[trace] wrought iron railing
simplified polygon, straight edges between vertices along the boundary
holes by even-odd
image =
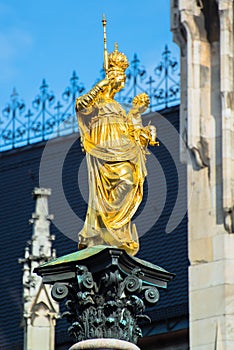
[[[84,85],[80,83],[75,71],[74,71],[70,80],[70,84],[65,90],[62,95],[61,101],[56,99],[55,95],[51,92],[45,79],[43,79],[40,91],[32,103],[32,109],[26,110],[26,105],[19,97],[15,89],[14,89],[9,102],[3,110],[0,119],[0,152],[7,150],[42,141],[52,138],[76,132],[78,130],[74,107],[76,98],[85,91]],[[126,84],[126,88],[119,94],[118,98],[119,102],[124,103],[126,107],[130,106],[133,97],[140,92],[147,92],[151,101],[150,111],[157,110],[169,107],[179,103],[180,95],[178,67],[177,61],[171,58],[171,53],[166,46],[162,56],[162,60],[159,65],[155,68],[154,73],[155,77],[149,76],[135,53],[129,68],[126,73],[127,77]],[[101,72],[102,77],[104,72]]]

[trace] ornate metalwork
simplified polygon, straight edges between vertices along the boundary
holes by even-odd
[[[160,267],[140,259],[132,257],[123,250],[110,246],[100,245],[93,247],[87,248],[56,259],[37,267],[34,271],[43,278],[43,283],[47,283],[53,285],[52,292],[52,297],[57,301],[62,303],[66,310],[63,315],[71,325],[67,328],[70,334],[77,341],[96,338],[113,338],[130,342],[135,343],[142,334],[139,324],[143,321],[150,321],[149,317],[144,314],[145,308],[156,304],[159,299],[159,295],[158,288],[167,288],[168,283],[176,276]]]
[[[120,103],[127,105],[127,106],[131,104],[132,100],[138,93],[144,92],[146,91],[145,87],[142,84],[147,75],[145,68],[140,64],[140,61],[135,52],[132,62],[131,60],[131,63],[129,69],[127,69],[126,74],[127,79],[126,80],[126,87],[123,91],[119,93],[119,95],[117,99]]]
[[[176,75],[179,66],[177,60],[171,57],[171,52],[166,45],[162,55],[162,61],[156,67],[154,70],[155,77],[149,76],[144,68],[141,64],[139,59],[136,54],[134,56],[129,68],[126,73],[127,77],[126,84],[126,88],[119,94],[118,101],[124,104],[128,107],[131,104],[133,97],[142,92],[146,92],[150,99],[150,111],[169,107],[179,103],[180,97],[180,91],[179,74]],[[148,80],[146,79],[148,75]]]
[[[50,89],[44,78],[39,93],[34,100],[32,104],[32,108],[28,109],[25,104],[19,97],[15,89],[14,89],[9,102],[3,110],[0,119],[0,151],[3,151],[42,141],[62,135],[69,134],[77,131],[77,123],[74,108],[76,98],[84,92],[85,88],[74,71],[70,80],[69,86],[64,90],[61,100],[57,100],[54,94]],[[151,103],[150,107],[150,111],[169,107],[179,103],[180,94],[179,81],[179,75],[177,74],[178,64],[176,60],[171,57],[171,53],[166,45],[162,56],[162,60],[159,65],[155,68],[153,76],[147,74],[146,70],[141,64],[137,55],[135,54],[127,73],[126,89],[116,98],[127,107],[131,104],[132,100],[135,95],[144,91],[149,95]],[[102,77],[105,70],[101,70]]]
[[[162,60],[159,65],[155,68],[154,72],[159,79],[160,79],[156,86],[153,85],[154,81],[150,75],[149,79],[147,83],[149,87],[149,96],[151,104],[151,109],[157,107],[161,107],[166,108],[176,103],[179,103],[180,92],[180,88],[179,81],[173,77],[178,68],[178,63],[175,59],[171,58],[171,53],[166,44],[163,54],[162,52]]]
[[[60,127],[59,134],[63,133],[64,135],[64,132],[69,133],[77,131],[77,121],[75,111],[75,104],[76,98],[82,94],[85,90],[84,85],[79,83],[79,79],[74,70],[73,74],[70,80],[70,86],[67,87],[63,93],[62,96],[63,99],[67,104],[65,109],[61,115],[60,120],[63,123],[60,123]]]
[[[66,318],[71,325],[68,330],[69,334],[74,337],[76,341],[97,338],[114,338],[124,340],[133,343],[137,343],[138,338],[142,336],[142,332],[138,325],[139,320],[145,320],[150,321],[149,317],[143,314],[146,305],[155,305],[159,299],[159,293],[156,287],[145,286],[141,278],[141,271],[138,269],[133,270],[131,275],[124,277],[118,268],[106,270],[97,275],[90,273],[86,266],[78,265],[76,267],[77,281],[73,283],[55,283],[52,289],[52,297],[59,302],[66,300],[65,304],[67,309],[62,316]]]
[[[54,93],[50,91],[49,86],[44,78],[42,82],[39,93],[33,101],[32,104],[32,109],[29,109],[25,114],[25,103],[19,99],[19,97],[15,89],[13,91],[10,103],[3,109],[2,116],[0,120],[0,151],[3,151],[42,141],[62,135],[68,134],[77,131],[77,125],[74,107],[76,98],[85,90],[83,84],[79,83],[79,79],[74,70],[70,80],[70,84],[65,90],[62,95],[63,105],[58,99],[56,103],[56,99]]]
[[[19,144],[26,135],[27,133],[27,128],[24,122],[20,119],[25,109],[25,103],[18,98],[18,94],[14,88],[10,98],[11,100],[3,110],[2,112],[3,116],[7,119],[7,123],[1,131],[1,138],[3,142],[11,148],[15,148],[15,146]],[[1,125],[3,122],[1,119]]]

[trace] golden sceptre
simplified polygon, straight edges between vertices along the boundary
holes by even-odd
[[[106,29],[106,23],[107,23],[105,14],[103,14],[102,19],[103,28],[104,40],[104,69],[107,73],[108,67],[108,57],[107,46]]]

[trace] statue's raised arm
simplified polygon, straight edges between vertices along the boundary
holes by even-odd
[[[77,97],[76,104],[76,111],[78,112],[83,110],[95,104],[96,100],[101,96],[105,89],[109,84],[109,80],[106,78],[96,84],[89,92],[78,98]]]

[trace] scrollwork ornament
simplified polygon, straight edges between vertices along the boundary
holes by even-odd
[[[133,275],[126,277],[125,282],[125,291],[131,293],[136,292],[140,292],[142,288],[142,281],[136,276]]]
[[[84,290],[86,289],[90,290],[94,287],[94,283],[92,274],[88,271],[87,267],[83,266],[77,266],[77,276],[78,284],[80,288],[80,289]]]
[[[146,302],[150,304],[156,304],[159,299],[159,293],[156,287],[151,287],[146,289],[144,294]]]
[[[88,305],[94,304],[94,301],[92,297],[91,293],[87,292],[78,292],[77,295],[77,297],[81,304],[86,305],[87,305],[90,304]]]
[[[68,287],[64,284],[59,283],[55,283],[51,291],[51,294],[54,300],[58,302],[61,301],[67,297],[69,292]]]
[[[94,280],[93,282],[92,274],[90,272],[86,272],[83,276],[83,283],[84,287],[88,289],[92,289],[94,285]]]

